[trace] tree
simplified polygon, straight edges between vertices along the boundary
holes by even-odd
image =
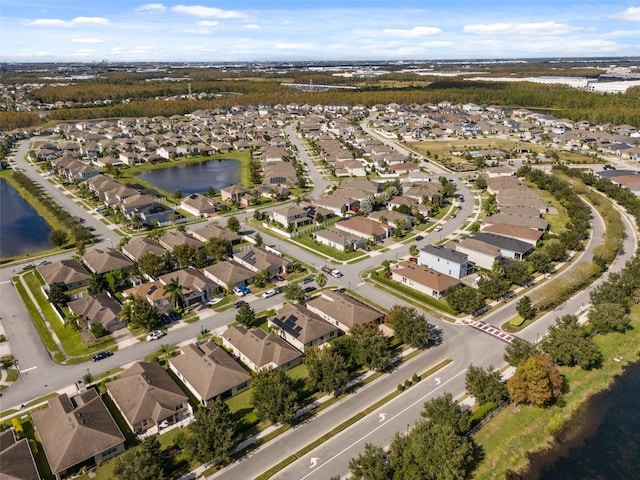
[[[66,244],[68,240],[68,233],[64,230],[53,230],[49,236],[49,242],[55,246],[60,248]]]
[[[104,275],[95,272],[90,274],[88,291],[90,295],[94,295],[102,292],[108,290],[108,285]]]
[[[269,281],[271,277],[271,273],[267,268],[256,273],[255,278],[254,276],[253,282],[258,288],[262,288],[266,286]]]
[[[309,374],[309,384],[312,390],[320,390],[328,393],[337,391],[346,385],[349,378],[348,374],[347,365],[343,357],[333,348],[321,348],[314,347],[305,351],[305,355],[304,362],[307,367]]]
[[[252,327],[256,325],[256,317],[254,309],[247,303],[243,303],[238,310],[235,319],[238,322],[248,327]]]
[[[191,265],[194,261],[196,256],[196,247],[190,245],[186,244],[179,244],[173,248],[172,255],[175,260],[177,264],[178,268],[184,268]]]
[[[262,235],[259,232],[254,235],[255,243],[256,246],[259,247],[263,245],[263,239]]]
[[[565,260],[566,256],[566,248],[564,244],[557,240],[551,240],[545,247],[545,251],[549,257],[552,262],[560,262]]]
[[[370,443],[366,443],[364,452],[360,453],[357,457],[349,460],[349,467],[353,478],[360,480],[387,480],[392,478],[392,471],[385,450]]]
[[[289,284],[284,287],[284,296],[286,300],[290,301],[294,301],[300,304],[304,303],[306,299],[306,294],[300,285],[296,284]]]
[[[370,323],[358,324],[350,328],[350,334],[356,341],[356,349],[357,361],[362,365],[370,369],[380,371],[386,368],[387,364],[391,357],[388,342],[375,323],[369,322]]]
[[[169,294],[169,300],[173,303],[176,308],[180,308],[184,307],[185,303],[185,299],[184,294],[185,286],[181,284],[178,277],[175,277],[170,279],[170,280],[167,284],[163,286],[163,294]]]
[[[294,419],[298,407],[292,380],[280,369],[264,370],[258,372],[253,376],[251,401],[259,417],[263,420],[267,420],[276,423],[286,423],[290,424]]]
[[[152,278],[157,279],[163,270],[163,262],[162,258],[152,253],[147,253],[140,258],[139,263],[139,268],[141,272],[147,275]]]
[[[389,323],[390,319],[393,323],[393,328],[397,337],[404,343],[417,348],[422,348],[427,345],[431,332],[427,325],[427,321],[424,315],[419,313],[414,307],[394,306],[392,309],[392,316],[385,319],[385,322]]]
[[[475,289],[466,285],[458,288],[451,288],[446,291],[445,297],[449,305],[453,308],[456,313],[465,313],[472,314],[485,306],[485,302]]]
[[[371,195],[367,195],[366,197],[361,200],[360,205],[359,211],[366,215],[372,213],[375,206],[375,198]]]
[[[532,280],[532,276],[529,265],[527,263],[520,261],[507,262],[507,263],[503,265],[504,276],[510,283],[515,284],[520,286],[524,286]]]
[[[207,191],[207,195],[210,197],[214,197],[216,195],[215,188],[214,190],[213,186],[209,186]]]
[[[508,396],[506,386],[502,380],[500,372],[496,370],[491,365],[486,369],[470,365],[466,374],[465,385],[466,390],[481,404],[492,402],[500,405]]]
[[[548,254],[543,251],[536,250],[527,257],[527,261],[532,267],[535,272],[544,273],[548,272],[551,267],[551,260]]]
[[[117,477],[124,480],[143,480],[156,479],[161,480],[165,478],[165,473],[163,467],[163,457],[160,444],[156,436],[152,436],[147,438],[139,445],[120,454],[114,461],[114,472]]]
[[[489,216],[490,216],[496,213],[498,208],[497,202],[495,194],[489,194],[482,203],[483,211]]]
[[[593,306],[588,315],[589,320],[599,332],[604,334],[612,332],[624,332],[631,328],[631,323],[627,308],[619,303],[601,303]]]
[[[487,190],[485,189],[489,186],[488,185],[486,178],[483,176],[478,176],[475,183],[476,188],[480,189],[481,190]]]
[[[407,438],[396,434],[391,444],[390,464],[393,471],[393,480],[418,479],[461,480],[469,478],[475,461],[475,445],[471,439],[457,432],[451,425],[423,421],[417,423]]]
[[[120,315],[121,318],[128,318],[133,323],[141,326],[145,328],[149,331],[155,328],[159,321],[159,317],[156,309],[143,298],[138,296],[133,296],[126,301],[123,305]]]
[[[419,249],[417,245],[416,244],[412,244],[409,248],[409,252],[412,257],[418,257],[419,253]]]
[[[327,278],[325,274],[321,272],[319,272],[315,279],[318,286],[323,290],[326,285],[327,281]]]
[[[194,422],[189,425],[190,435],[185,438],[185,449],[190,457],[204,463],[212,461],[216,464],[228,461],[231,451],[238,441],[238,435],[237,424],[227,404],[218,396],[209,406],[198,408],[194,413]]]
[[[208,240],[205,245],[205,248],[210,257],[216,262],[224,259],[232,254],[232,246],[231,242],[223,238],[219,238],[215,237]]]
[[[104,274],[105,281],[106,281],[110,291],[113,293],[116,293],[121,283],[125,280],[125,276],[124,272],[120,269],[115,269],[111,271]]]
[[[183,197],[183,192],[179,189],[178,189],[174,191],[173,195],[176,200],[180,201]]]
[[[539,351],[537,346],[519,338],[514,337],[511,343],[507,345],[503,358],[507,362],[513,367],[517,367],[530,358]]]
[[[540,406],[546,405],[550,403],[561,395],[564,382],[556,366],[550,356],[540,352],[535,354],[519,366],[513,376],[507,380],[507,389],[509,393],[509,397],[517,404],[525,403]]]
[[[55,305],[64,306],[69,302],[69,297],[66,292],[60,284],[54,283],[49,287],[48,295],[49,301]]]
[[[98,322],[92,324],[90,330],[92,334],[95,338],[99,338],[107,334],[108,332],[102,323]]]
[[[425,402],[421,416],[432,423],[447,425],[451,426],[456,433],[462,435],[466,434],[470,428],[471,424],[471,415],[469,411],[461,409],[458,403],[454,401],[451,393],[447,393]]]
[[[84,240],[77,240],[76,243],[76,257],[80,259],[81,258],[85,255],[86,251],[86,244]]]
[[[602,355],[599,349],[583,327],[578,324],[578,318],[574,315],[564,315],[556,319],[556,324],[550,327],[547,335],[541,342],[541,347],[551,358],[556,363],[560,365],[573,366],[578,365],[584,369],[596,368],[600,366],[602,361]]]
[[[240,230],[240,223],[237,217],[233,216],[229,216],[227,222],[227,226],[226,224],[227,229],[231,231],[231,232],[238,233]]]
[[[482,275],[478,281],[478,290],[480,295],[496,300],[500,299],[509,292],[510,286],[509,282],[503,279],[498,274]]]
[[[531,300],[529,296],[525,295],[520,299],[516,305],[516,310],[519,315],[526,321],[534,318],[537,312],[536,308],[532,306]]]

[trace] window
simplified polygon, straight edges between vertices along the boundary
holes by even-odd
[[[176,404],[175,410],[178,411],[182,409],[183,409],[183,404],[181,403],[177,405]]]

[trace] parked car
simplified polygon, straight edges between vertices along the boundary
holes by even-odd
[[[166,335],[165,334],[165,333],[160,330],[155,330],[147,335],[146,340],[147,341],[153,341],[161,338]]]
[[[442,231],[443,227],[442,226],[439,226],[435,227],[434,231],[437,232],[438,232]]]
[[[307,293],[309,293],[317,289],[315,288],[317,287],[309,286],[305,288],[304,287],[304,292]]]
[[[245,295],[245,293],[241,287],[237,286],[233,288],[233,291],[236,296],[241,297]]]
[[[235,309],[239,309],[242,305],[246,303],[245,301],[241,300],[239,301],[238,301],[233,305]]]
[[[309,276],[307,277],[306,277],[302,280],[302,284],[306,284],[310,283],[314,281],[313,277]]]
[[[171,324],[172,320],[170,316],[166,314],[161,314],[160,316],[160,320],[166,325],[167,325]]]
[[[285,278],[280,275],[277,275],[273,277],[273,280],[278,282],[285,281]]]
[[[87,229],[87,230],[92,232],[96,230],[94,227],[90,226],[89,226],[85,228]]]
[[[325,265],[326,266],[322,266],[321,269],[324,273],[331,274],[332,270],[331,268]]]
[[[417,264],[418,263],[418,259],[415,257],[409,257],[409,262]]]
[[[103,351],[93,356],[92,359],[93,362],[99,361],[103,359],[107,358],[113,355],[113,353],[109,351]]]
[[[265,291],[262,296],[264,297],[262,298],[268,298],[272,296],[276,295],[276,293],[275,289],[272,289]]]
[[[251,293],[251,291],[248,287],[244,286],[240,286],[240,288],[244,295],[247,295]]]

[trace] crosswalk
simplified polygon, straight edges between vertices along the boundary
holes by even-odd
[[[477,329],[495,337],[507,343],[511,343],[514,337],[513,335],[509,334],[494,326],[481,321],[476,320],[467,324]]]

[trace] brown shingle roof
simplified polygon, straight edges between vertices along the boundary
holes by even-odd
[[[126,256],[117,250],[112,248],[105,248],[101,249],[97,248],[87,252],[82,258],[84,263],[86,264],[91,271],[98,273],[106,273],[114,270],[123,268],[125,269],[130,267],[133,263]]]
[[[234,347],[252,362],[258,369],[276,367],[276,368],[302,356],[300,352],[284,340],[275,335],[258,328],[248,329],[241,325],[237,325],[228,328],[222,335],[226,341]]]
[[[342,294],[332,291],[324,291],[321,296],[309,302],[307,306],[310,310],[318,314],[323,318],[336,321],[350,329],[355,325],[377,321],[383,318],[383,314],[365,304],[359,300],[348,295]]]
[[[67,259],[36,267],[38,271],[48,285],[61,283],[66,285],[81,282],[88,281],[90,276],[88,271],[76,260]]]

